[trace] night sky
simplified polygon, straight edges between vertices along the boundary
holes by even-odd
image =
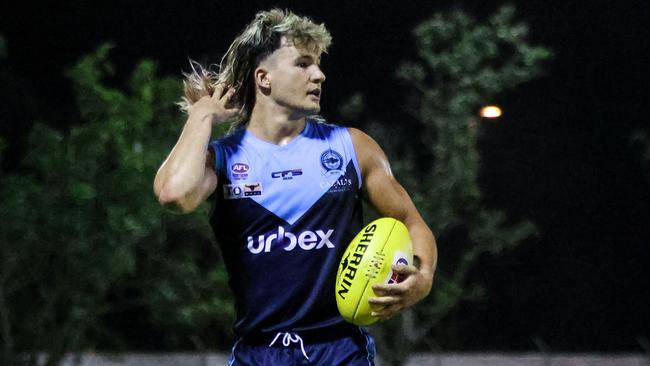
[[[481,128],[481,183],[489,206],[504,209],[515,219],[528,218],[537,224],[541,234],[500,258],[484,258],[472,277],[488,289],[489,299],[464,306],[453,316],[462,326],[458,337],[473,350],[534,350],[537,336],[553,351],[643,351],[638,337],[650,338],[650,190],[650,172],[645,176],[638,148],[629,141],[634,129],[650,130],[647,122],[650,49],[650,1],[554,1],[519,1],[518,18],[529,23],[531,41],[552,48],[555,57],[546,64],[544,75],[497,99],[506,114],[497,122],[484,122]],[[335,41],[322,63],[327,76],[322,101],[324,116],[338,119],[337,106],[355,91],[364,92],[373,115],[399,127],[402,89],[393,74],[399,61],[415,58],[410,29],[435,12],[459,7],[480,18],[490,15],[503,1],[354,1],[246,2],[190,1],[92,1],[70,0],[57,2],[4,2],[0,9],[0,34],[7,40],[8,64],[14,74],[11,84],[2,87],[4,109],[0,134],[12,140],[11,154],[21,154],[19,142],[37,117],[63,128],[73,119],[73,94],[62,73],[83,54],[93,51],[103,40],[115,43],[111,58],[117,65],[117,78],[126,78],[139,58],[157,59],[162,74],[178,75],[187,68],[187,57],[215,63],[233,39],[258,11],[273,6],[286,7],[326,23]],[[35,95],[34,101],[23,101],[21,95]],[[2,162],[5,168],[14,166],[12,162]]]

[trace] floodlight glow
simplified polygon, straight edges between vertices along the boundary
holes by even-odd
[[[498,106],[490,105],[491,106],[486,106],[480,109],[480,116],[484,118],[497,118],[501,116],[502,115],[502,111]]]

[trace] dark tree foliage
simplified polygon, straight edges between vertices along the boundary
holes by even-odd
[[[404,312],[398,317],[373,328],[382,360],[388,365],[402,365],[415,345],[425,343],[430,350],[439,349],[441,343],[453,343],[453,330],[440,327],[441,323],[462,301],[479,299],[485,295],[481,287],[468,281],[468,275],[482,255],[498,255],[535,234],[536,228],[530,221],[512,222],[503,211],[486,208],[478,181],[480,158],[477,143],[479,124],[478,112],[481,106],[489,103],[503,93],[539,75],[543,61],[551,56],[547,49],[529,44],[526,25],[515,21],[513,6],[504,6],[482,23],[463,12],[437,13],[413,30],[417,48],[418,60],[402,63],[397,70],[397,77],[404,82],[408,91],[406,104],[413,121],[408,128],[402,126],[398,132],[395,125],[376,120],[369,122],[369,130],[380,142],[392,159],[393,172],[410,193],[421,213],[436,235],[439,245],[439,265],[431,295],[415,308]],[[343,113],[357,114],[363,103],[356,95],[342,108]]]
[[[174,103],[182,88],[178,79],[156,77],[156,65],[149,60],[138,64],[124,88],[107,87],[114,68],[107,59],[110,45],[103,45],[96,52],[81,59],[67,74],[74,86],[81,121],[67,131],[57,130],[37,122],[29,135],[28,150],[18,174],[3,175],[0,184],[0,336],[2,341],[3,365],[18,361],[17,355],[37,351],[47,352],[47,365],[55,365],[65,352],[92,349],[202,349],[228,345],[231,339],[230,328],[233,316],[233,307],[226,286],[226,275],[207,225],[205,208],[196,214],[185,216],[166,211],[155,199],[151,188],[155,171],[175,141],[183,120]],[[32,363],[36,360],[23,357],[20,361]]]

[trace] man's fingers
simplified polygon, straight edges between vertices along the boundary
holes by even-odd
[[[212,99],[220,100],[223,95],[224,90],[224,86],[221,84],[220,84],[216,86],[214,91],[212,95]]]
[[[368,301],[371,305],[380,305],[387,306],[397,304],[401,302],[401,299],[398,297],[390,296],[387,296],[383,297],[377,297],[369,298]]]
[[[238,108],[229,108],[231,109],[227,109],[226,112],[229,116],[233,116],[239,113],[240,111],[240,109]]]
[[[376,296],[368,299],[370,305],[372,310],[371,315],[383,320],[389,319],[397,314],[409,304],[408,300],[409,292],[417,281],[418,275],[418,271],[416,267],[403,265],[394,265],[392,268],[394,272],[399,274],[404,278],[403,282],[390,284],[378,284],[371,286]]]
[[[418,270],[415,266],[411,265],[398,264],[394,264],[393,266],[392,264],[392,270],[400,274],[409,275],[415,274],[419,271]]]
[[[381,296],[397,296],[401,295],[405,292],[405,288],[399,284],[376,284],[378,285],[373,285],[372,289],[376,295]]]
[[[382,320],[387,320],[391,318],[397,314],[400,310],[401,309],[401,305],[397,304],[396,305],[392,305],[383,309],[374,311],[371,312],[371,316],[374,316],[379,318]]]
[[[221,98],[221,101],[226,102],[228,102],[234,94],[235,93],[235,89],[231,87],[227,91]]]

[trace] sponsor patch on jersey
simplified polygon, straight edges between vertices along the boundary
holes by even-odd
[[[261,182],[256,182],[252,183],[230,184],[226,184],[223,186],[224,190],[224,199],[237,199],[263,195],[262,194],[262,186]]]
[[[253,254],[267,253],[271,252],[273,248],[280,248],[288,252],[298,249],[307,251],[325,249],[334,249],[336,245],[330,240],[334,232],[334,229],[317,230],[313,231],[309,230],[294,234],[286,230],[283,226],[279,226],[277,232],[260,235],[248,236],[247,241],[247,248]]]
[[[272,172],[271,177],[275,179],[277,178],[281,178],[283,180],[292,180],[294,176],[299,176],[303,174],[302,169],[292,169],[288,170]]]
[[[342,174],[343,158],[339,153],[332,149],[328,149],[323,152],[320,157],[320,161],[321,165],[325,170],[325,174],[328,175],[338,174]]]
[[[250,168],[249,165],[244,163],[238,162],[239,163],[234,163],[231,167],[231,169],[232,177],[236,180],[248,179],[248,172]]]
[[[326,193],[336,193],[348,191],[352,188],[353,184],[352,180],[348,178],[342,177],[337,178],[320,182],[320,187],[329,189]]]

